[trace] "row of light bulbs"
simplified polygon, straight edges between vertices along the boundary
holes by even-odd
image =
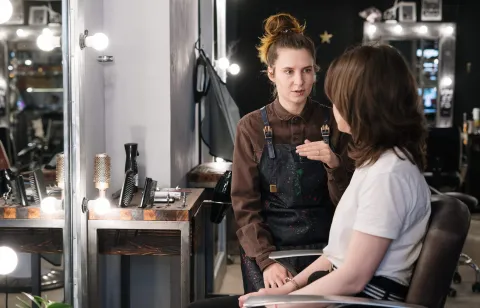
[[[222,70],[226,70],[228,72],[232,75],[237,75],[240,71],[240,67],[238,64],[234,63],[230,63],[229,59],[225,57],[223,57],[215,61],[218,68]]]
[[[449,36],[453,34],[455,29],[451,26],[447,26],[443,28],[442,27],[441,31],[445,36]],[[369,36],[373,36],[378,28],[373,24],[372,24],[367,27],[366,31]],[[402,26],[397,24],[391,27],[391,31],[397,34],[401,34],[403,32],[403,28]],[[416,31],[420,34],[427,34],[429,30],[427,26],[426,25],[422,25],[418,27],[417,26]]]

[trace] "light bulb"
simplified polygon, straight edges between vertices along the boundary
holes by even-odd
[[[107,48],[109,44],[109,40],[108,38],[105,34],[101,33],[97,33],[92,36],[87,36],[85,39],[85,46],[93,48],[99,51],[101,51]]]
[[[46,213],[49,214],[54,213],[57,209],[57,199],[51,196],[44,198],[41,202],[41,210]]]
[[[25,62],[25,65],[29,66],[32,65],[32,61],[30,59],[26,59],[28,60],[25,60],[24,64]]]
[[[225,70],[229,68],[230,64],[228,59],[224,57],[221,58],[217,60],[218,66],[220,69]]]
[[[428,27],[424,25],[423,25],[418,28],[418,32],[421,34],[426,34],[428,31]]]
[[[38,47],[43,51],[51,51],[55,48],[60,46],[60,37],[54,36],[52,32],[49,28],[45,28],[44,30],[43,28],[42,34],[39,35],[36,42]]]
[[[377,29],[375,25],[368,25],[368,26],[366,30],[368,35],[371,36],[375,33]]]
[[[228,71],[229,69],[229,73],[233,75],[237,75],[240,71],[240,66],[237,64],[232,64],[231,66],[230,64]]]
[[[443,34],[448,36],[453,34],[454,30],[455,29],[451,26],[446,26],[448,27],[443,28]]]
[[[99,215],[103,215],[109,212],[110,210],[110,202],[108,199],[101,197],[94,200],[94,212]]]
[[[10,1],[11,0],[0,0],[0,24],[2,24],[6,22],[11,18],[13,11],[13,7]]]
[[[18,257],[16,253],[12,248],[5,246],[1,246],[0,249],[0,275],[7,275],[13,272],[17,266],[18,262]]]
[[[16,33],[18,37],[22,38],[27,36],[28,35],[27,32],[22,29],[17,29]]]
[[[442,77],[441,84],[442,86],[446,86],[447,87],[451,85],[452,85],[453,81],[452,78],[448,77],[444,77],[443,79]]]
[[[395,33],[400,34],[403,30],[402,26],[398,25],[397,25],[393,28],[394,32],[397,32]]]

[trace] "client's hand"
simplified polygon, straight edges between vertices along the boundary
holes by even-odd
[[[335,168],[339,166],[340,162],[338,156],[331,150],[330,146],[323,141],[318,141],[312,142],[308,140],[305,140],[305,143],[296,147],[296,151],[300,156],[307,157],[308,159],[320,161],[326,164],[330,168]]]
[[[251,296],[272,295],[286,295],[294,291],[295,287],[292,283],[288,283],[278,288],[265,289],[261,289],[257,292],[250,293],[242,296],[239,299],[239,308],[243,307],[244,304],[247,299]]]
[[[286,268],[281,265],[277,263],[274,263],[270,265],[263,271],[263,275],[265,288],[275,288],[280,287],[285,284],[285,279],[288,277],[293,278],[292,274],[287,271]]]

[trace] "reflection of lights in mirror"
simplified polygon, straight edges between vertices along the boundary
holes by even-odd
[[[61,19],[62,1],[53,1],[48,4],[39,4],[47,10],[47,19],[43,18],[38,20],[29,15],[30,4],[24,7],[24,15],[18,15],[16,1],[11,1],[13,5],[13,14],[7,24],[0,24],[0,59],[6,59],[5,70],[0,71],[0,79],[6,79],[6,93],[5,98],[0,98],[0,122],[5,124],[0,128],[0,136],[12,136],[0,140],[3,144],[11,165],[20,173],[29,171],[46,166],[56,154],[63,151],[64,136],[63,129],[63,82],[62,51],[60,46],[62,31]],[[0,22],[5,13],[4,6],[7,0],[0,0]],[[45,176],[47,187],[50,179],[56,177]],[[20,17],[24,18],[22,22],[18,21]],[[46,173],[51,171],[44,169]],[[28,184],[26,188],[29,194]]]
[[[12,273],[16,268],[18,263],[18,257],[16,253],[12,248],[5,246],[1,246],[0,249],[0,275],[8,275]]]
[[[11,17],[13,12],[13,7],[11,2],[9,1],[11,0],[0,0],[0,24],[2,24],[10,20]]]
[[[240,71],[240,67],[239,65],[234,63],[235,64],[231,64],[228,69],[228,72],[233,75],[237,75]]]

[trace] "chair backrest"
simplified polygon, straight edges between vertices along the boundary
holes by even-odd
[[[443,307],[451,284],[452,280],[470,225],[470,213],[466,205],[455,198],[438,195],[432,195],[431,214],[430,223],[424,240],[423,247],[415,267],[406,301],[407,303],[420,305],[431,308]]]
[[[460,129],[455,127],[438,128],[434,127],[429,129],[427,141],[427,172],[455,172],[460,171],[462,154],[462,143]]]

